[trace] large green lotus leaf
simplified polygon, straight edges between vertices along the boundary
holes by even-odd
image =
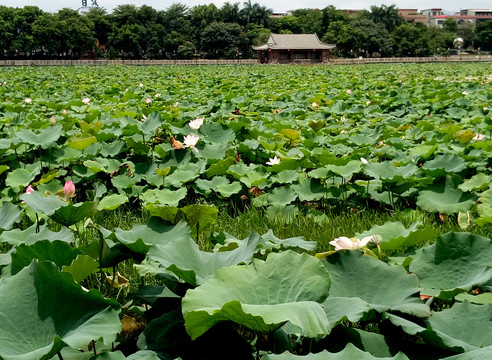
[[[39,192],[35,191],[29,194],[22,194],[19,199],[23,200],[34,212],[45,214],[49,216],[53,214],[57,210],[62,207],[69,205],[54,195],[51,195],[47,197],[42,195]]]
[[[95,259],[90,256],[82,254],[80,254],[68,265],[62,266],[62,271],[66,272],[71,273],[75,281],[80,283],[82,281],[88,276],[98,269],[99,265]]]
[[[0,229],[7,230],[12,229],[14,223],[17,223],[21,221],[21,215],[23,211],[16,205],[9,203],[3,203],[0,209]]]
[[[199,132],[202,134],[205,141],[215,143],[224,143],[233,142],[236,138],[233,130],[222,125],[223,124],[208,122],[201,126]]]
[[[345,179],[349,179],[352,175],[359,172],[361,168],[361,164],[362,165],[360,161],[350,160],[347,164],[338,166],[339,165],[327,165],[326,168],[329,172],[339,176]]]
[[[284,171],[280,171],[277,175],[270,177],[270,181],[273,185],[274,183],[287,184],[294,182],[299,179],[299,172],[295,170],[282,170]]]
[[[228,170],[231,165],[235,164],[235,160],[233,157],[229,157],[223,160],[219,160],[210,166],[208,170],[205,173],[205,177],[208,178],[214,177],[218,175],[223,175],[227,174]]]
[[[422,293],[430,295],[436,294],[441,298],[448,299],[459,293],[470,289],[475,285],[484,284],[492,278],[492,269],[491,265],[492,253],[492,244],[490,239],[468,233],[447,233],[437,238],[436,243],[423,247],[421,251],[410,264],[409,271],[417,275],[423,288]]]
[[[458,186],[459,189],[463,191],[480,190],[484,190],[489,186],[492,181],[492,175],[487,175],[483,173],[478,173]]]
[[[109,352],[104,352],[97,356],[91,359],[96,360],[158,360],[160,359],[155,352],[148,350],[141,350],[126,357],[121,351]]]
[[[474,350],[460,354],[444,358],[447,360],[488,360],[492,358],[492,346],[488,346],[478,349]]]
[[[292,185],[292,189],[295,191],[298,196],[300,201],[313,201],[321,199],[325,194],[325,187],[318,180],[314,179],[307,179],[297,184]]]
[[[239,193],[242,189],[242,186],[240,182],[235,181],[229,184],[221,184],[216,187],[215,190],[217,192],[223,197],[228,199],[231,195]]]
[[[218,210],[214,205],[195,204],[187,206],[180,209],[195,236],[201,231],[207,230],[216,223],[217,218]]]
[[[482,193],[479,198],[479,204],[477,207],[477,211],[480,216],[481,217],[475,221],[479,225],[483,225],[483,224],[492,222],[492,189],[489,189]]]
[[[268,195],[268,202],[272,205],[278,205],[285,206],[289,204],[295,200],[298,196],[293,188],[289,186],[281,186],[283,187],[278,187],[272,190]]]
[[[373,225],[370,230],[355,234],[355,238],[362,238],[368,236],[377,234],[381,236],[382,240],[380,246],[382,250],[390,251],[405,247],[413,246],[428,240],[432,240],[436,238],[438,234],[437,230],[427,227],[420,229],[422,222],[413,222],[407,230],[401,222],[391,222],[389,221],[382,225]]]
[[[81,221],[91,216],[97,212],[97,202],[86,201],[81,203],[73,204],[69,204],[65,206],[58,208],[53,214],[49,215],[51,219],[58,223],[68,227]]]
[[[308,251],[312,251],[316,249],[317,243],[316,241],[305,241],[303,236],[281,239],[274,235],[273,231],[270,229],[266,234],[260,235],[253,231],[247,239],[240,240],[229,234],[225,234],[225,239],[223,243],[224,244],[216,245],[216,249],[220,250],[223,247],[228,248],[231,243],[240,244],[247,241],[253,237],[258,237],[258,246],[263,254],[266,250],[273,249],[300,248]]]
[[[457,107],[451,107],[447,109],[446,108],[446,113],[451,117],[455,119],[462,119],[468,115],[468,113],[465,109]]]
[[[243,183],[249,188],[253,186],[258,186],[265,182],[268,178],[268,174],[265,174],[261,172],[252,170],[254,171],[249,172],[245,175],[240,178],[239,180]]]
[[[255,259],[252,264],[244,266],[233,266],[219,270],[196,289],[188,290],[182,302],[182,308],[187,332],[193,340],[200,336],[217,323],[223,321],[231,321],[257,332],[270,333],[279,328],[288,321],[294,325],[300,327],[304,336],[311,337],[328,334],[331,328],[320,302],[324,301],[328,293],[330,282],[327,271],[318,259],[307,254],[300,254],[290,251],[279,253],[271,253],[265,261]]]
[[[230,182],[226,177],[222,176],[215,176],[211,179],[213,180],[209,180],[197,179],[195,182],[196,187],[198,187],[199,191],[205,195],[207,196],[211,194],[212,190],[216,189],[219,185],[226,185],[230,184]]]
[[[61,272],[51,262],[41,261],[33,261],[30,266],[26,267],[14,276],[0,279],[0,342],[0,357],[6,360],[14,360],[49,359],[66,346],[74,348],[84,347],[93,340],[103,339],[106,345],[116,340],[116,335],[121,329],[121,324],[116,310],[120,307],[116,301],[104,299],[102,295],[95,291],[86,292],[75,282],[70,274]]]
[[[474,295],[467,293],[462,293],[455,296],[455,301],[461,301],[459,302],[467,301],[471,303],[478,304],[492,304],[492,293],[488,292],[486,292],[478,295]]]
[[[417,166],[413,164],[409,164],[405,166],[398,167],[391,161],[386,161],[379,163],[369,163],[364,166],[364,170],[366,174],[376,179],[380,179],[384,181],[396,181],[409,178],[416,174],[418,170]]]
[[[457,186],[458,179],[450,176],[447,176],[444,180],[428,187],[424,190],[420,191],[417,200],[417,204],[422,210],[433,212],[438,212],[446,214],[452,214],[460,212],[466,212],[475,204],[476,196],[472,194],[468,194],[461,191]]]
[[[492,328],[491,324],[492,314],[492,304],[482,305],[472,304],[466,301],[461,303],[456,303],[449,309],[433,313],[428,321],[431,327],[442,340],[444,345],[454,350],[458,350],[470,351],[481,347],[492,346]]]
[[[75,258],[81,253],[81,251],[73,247],[68,243],[60,241],[55,241],[51,242],[47,240],[42,240],[29,245],[18,245],[11,254],[12,261],[8,267],[2,271],[2,275],[14,275],[30,264],[34,259],[51,261],[57,265],[60,269],[64,266],[70,265]]]
[[[430,316],[430,308],[419,299],[419,284],[418,279],[414,274],[409,274],[400,266],[391,266],[372,257],[364,256],[362,252],[356,251],[342,251],[327,257],[324,263],[330,275],[331,283],[330,294],[324,303],[325,310],[328,318],[337,322],[346,318],[352,321],[358,321],[357,317],[361,316],[369,310],[374,310],[378,312],[397,311],[421,317]],[[384,279],[384,286],[381,286],[381,279]],[[347,300],[345,304],[343,300]]]
[[[58,232],[51,231],[48,225],[41,225],[38,230],[36,226],[38,225],[34,224],[25,230],[15,229],[9,231],[5,231],[0,234],[0,242],[5,242],[11,245],[15,246],[23,244],[29,245],[37,241],[44,240],[54,241],[58,240],[63,241],[69,243],[74,241],[74,233],[65,227]]]
[[[19,191],[19,187],[27,187],[34,179],[39,171],[32,171],[32,172],[28,170],[23,168],[19,168],[12,171],[8,173],[5,181],[5,185],[11,187],[15,192]]]
[[[144,202],[153,204],[157,204],[173,206],[178,206],[180,200],[184,199],[187,193],[187,187],[182,187],[177,190],[163,189],[156,189],[148,190],[142,193],[141,197]]]
[[[175,238],[165,243],[158,243],[150,249],[147,255],[150,261],[158,264],[158,268],[155,268],[155,273],[160,273],[171,272],[188,283],[194,286],[201,285],[205,279],[215,274],[218,269],[229,266],[238,264],[243,262],[247,263],[251,262],[253,256],[257,251],[259,239],[255,237],[250,238],[233,250],[220,252],[209,252],[201,251],[191,236]]]
[[[26,128],[18,130],[15,134],[15,137],[19,138],[23,142],[35,146],[39,146],[45,149],[49,148],[52,145],[58,140],[63,133],[63,127],[59,124],[55,124],[44,129],[38,133],[35,132]]]
[[[125,203],[129,201],[126,195],[122,194],[112,194],[101,199],[97,207],[98,210],[114,210]]]
[[[349,342],[344,349],[337,353],[332,353],[325,350],[318,353],[311,353],[307,355],[295,355],[288,352],[285,352],[281,354],[265,354],[260,360],[328,360],[368,360],[408,360],[407,356],[400,352],[393,357],[377,357],[372,355],[368,352],[359,349]]]
[[[456,173],[464,170],[467,166],[466,162],[459,155],[455,154],[446,154],[442,155],[438,155],[432,160],[425,162],[421,169],[427,173],[436,177],[439,176],[443,176],[452,172]]]
[[[206,159],[209,163],[215,160],[220,160],[224,158],[227,150],[230,148],[229,144],[225,143],[221,144],[222,143],[214,143],[212,144],[206,143],[204,147],[197,153],[195,154],[197,157]]]
[[[173,186],[174,187],[180,187],[181,185],[191,181],[195,179],[199,176],[199,173],[193,170],[179,170],[179,169],[175,171],[170,175],[164,177],[164,186],[167,187]]]
[[[147,117],[144,121],[137,124],[141,132],[147,137],[152,136],[158,128],[162,125],[162,121],[160,113],[156,111],[155,111],[150,114]]]
[[[135,253],[146,254],[153,245],[164,244],[182,239],[186,239],[191,238],[191,232],[187,223],[181,220],[176,226],[170,226],[163,222],[152,219],[145,225],[135,225],[129,230],[124,230],[120,228],[116,228],[114,232],[116,239]]]
[[[149,204],[149,203],[144,205],[145,209],[148,210],[150,215],[153,216],[158,217],[175,225],[179,220],[178,216],[179,212],[179,208],[177,207],[166,206],[155,204]]]
[[[91,145],[98,142],[96,137],[89,134],[76,134],[67,139],[66,143],[66,146],[73,149],[82,151],[86,149]]]

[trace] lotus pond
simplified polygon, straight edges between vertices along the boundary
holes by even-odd
[[[492,64],[369,65],[365,66],[98,67],[0,68],[0,360],[103,359],[113,360],[198,359],[436,359],[467,360],[492,358],[492,168]],[[251,215],[238,232],[228,232],[223,218],[231,224]],[[369,213],[375,221],[358,224],[359,215]],[[354,225],[339,227],[339,218]],[[306,233],[295,233],[302,222]],[[267,218],[267,229],[258,225]]]

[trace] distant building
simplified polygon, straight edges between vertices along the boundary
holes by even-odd
[[[427,9],[420,12],[427,17],[427,26],[437,26],[442,27],[444,22],[447,18],[454,18],[459,25],[467,24],[471,24],[474,26],[478,23],[483,21],[492,20],[492,10],[478,9],[464,9],[457,13],[453,15],[445,15],[442,11],[442,9]]]
[[[316,34],[271,34],[266,44],[259,46],[252,46],[258,53],[258,61],[261,63],[283,64],[292,63],[317,63],[329,61],[332,49],[337,46],[333,44],[328,44],[321,42]]]
[[[408,22],[415,23],[419,22],[420,23],[427,24],[427,17],[419,12],[418,9],[398,9],[398,15],[402,16],[405,21]]]

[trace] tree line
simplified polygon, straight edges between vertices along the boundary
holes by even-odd
[[[394,5],[373,6],[354,15],[331,6],[321,9],[300,9],[281,17],[272,17],[272,10],[249,0],[241,4],[226,2],[220,9],[213,4],[188,7],[180,3],[174,3],[165,10],[157,10],[149,6],[119,5],[110,13],[100,7],[94,7],[85,12],[65,8],[55,13],[46,12],[35,6],[16,8],[0,6],[0,59],[56,59],[93,57],[143,59],[190,59],[198,57],[211,58],[250,58],[255,56],[251,46],[266,42],[270,33],[316,33],[324,42],[337,44],[335,57],[410,56],[446,55],[453,47],[453,40],[458,36],[463,38],[467,47],[492,52],[492,21],[480,22],[476,27],[469,24],[460,25],[452,18],[446,19],[442,28],[416,23],[405,22]]]

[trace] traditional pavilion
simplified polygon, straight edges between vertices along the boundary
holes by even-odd
[[[271,34],[266,44],[259,46],[252,46],[258,53],[258,61],[261,63],[281,64],[292,63],[315,63],[328,62],[330,57],[331,50],[337,46],[333,44],[328,44],[321,42],[316,34]]]

